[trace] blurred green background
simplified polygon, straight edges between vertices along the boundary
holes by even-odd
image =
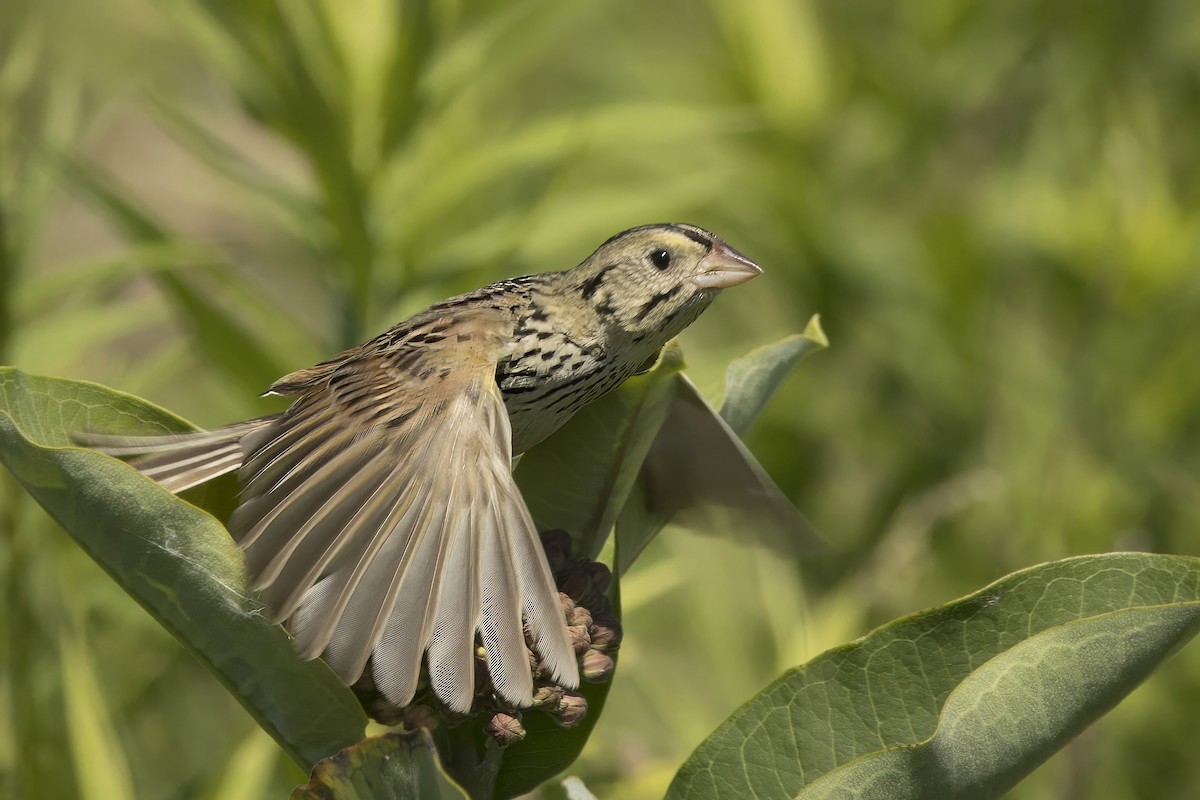
[[[0,0],[0,361],[37,373],[95,380],[148,398],[206,426],[263,412],[256,395],[275,377],[363,339],[434,300],[507,276],[572,266],[615,230],[644,222],[681,219],[713,229],[765,266],[766,276],[724,296],[682,340],[700,387],[718,393],[728,359],[798,329],[818,311],[834,345],[803,364],[748,439],[752,450],[831,543],[829,555],[801,566],[738,543],[667,530],[623,583],[627,636],[609,705],[575,772],[601,797],[657,798],[690,750],[747,697],[782,670],[893,618],[961,595],[1021,566],[1070,555],[1124,548],[1200,555],[1200,8],[1188,0],[1141,2],[734,0],[599,3],[345,0],[310,3],[220,0]],[[215,680],[125,595],[5,475],[0,475],[0,565],[4,587],[0,797],[279,798],[303,778]],[[1200,796],[1200,646],[1193,645],[1011,794],[1020,798],[1192,798]]]

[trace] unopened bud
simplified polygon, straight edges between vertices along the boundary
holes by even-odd
[[[614,659],[606,653],[596,649],[589,649],[581,660],[581,675],[583,679],[592,682],[601,682],[607,680],[612,674],[615,664]]]
[[[581,626],[589,629],[593,623],[593,619],[592,615],[588,609],[581,606],[576,606],[568,612],[567,620],[569,626]]]
[[[622,627],[616,619],[610,615],[596,615],[590,634],[593,647],[602,650],[611,651],[619,648],[623,635]]]
[[[427,728],[432,727],[437,718],[433,709],[425,705],[412,705],[400,709],[401,713],[400,719],[407,730],[416,730],[423,727]]]
[[[558,594],[560,605],[562,607],[565,617],[569,618],[570,613],[576,608],[576,604],[574,600],[565,593],[560,591]]]
[[[587,701],[583,696],[572,692],[566,692],[556,708],[550,714],[561,727],[572,727],[586,716],[587,710]]]
[[[548,684],[536,687],[534,691],[532,706],[536,708],[556,708],[563,698],[565,690],[560,686],[556,684]]]
[[[591,645],[591,640],[586,626],[578,625],[572,625],[567,628],[571,644],[576,653],[580,654],[587,650]]]
[[[485,727],[485,732],[502,748],[506,747],[525,738],[526,732],[517,716],[508,713],[500,712],[493,715]]]
[[[393,704],[381,695],[363,706],[369,718],[384,725],[393,726],[401,723],[404,719],[406,709],[398,707]]]

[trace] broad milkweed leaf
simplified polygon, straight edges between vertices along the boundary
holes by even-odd
[[[719,415],[685,376],[675,375],[676,389],[668,412],[646,457],[635,489],[616,526],[621,555],[615,570],[622,575],[669,521],[718,535],[736,529],[739,536],[765,545],[779,552],[795,555],[819,550],[823,543],[812,527],[769,476],[739,438],[757,418],[793,366],[806,355],[828,346],[818,319],[814,315],[803,332],[756,350],[732,362],[727,373],[726,398]],[[738,511],[734,520],[728,510]]]
[[[678,772],[667,794],[668,800],[726,797],[991,798],[1001,795],[1141,683],[1161,662],[1200,631],[1200,558],[1136,553],[1116,553],[1079,557],[1040,565],[1012,574],[963,599],[894,622],[783,674],[737,711],[701,744]]]
[[[24,487],[115,580],[202,661],[297,763],[307,768],[320,759],[360,739],[366,720],[352,693],[322,661],[301,661],[281,627],[271,622],[247,587],[241,554],[221,524],[209,514],[168,493],[130,467],[98,453],[70,446],[70,433],[81,431],[139,434],[189,430],[188,423],[139,399],[89,383],[29,376],[11,368],[0,368],[0,460]]]
[[[636,487],[617,524],[620,557],[616,570],[622,575],[669,521],[719,535],[736,528],[738,536],[792,555],[817,551],[823,544],[807,520],[786,497],[738,437],[685,376],[676,375],[676,389],[670,409],[643,464]],[[739,512],[735,521],[727,511]]]
[[[727,370],[726,393],[720,412],[732,431],[739,435],[745,435],[794,366],[804,357],[827,347],[829,342],[821,326],[819,315],[813,315],[802,333],[790,336],[776,343],[759,348],[732,362]]]
[[[313,770],[309,783],[296,789],[291,795],[291,800],[405,800],[418,798],[432,800],[461,800],[466,798],[465,793],[448,778],[439,765],[428,732],[423,729],[414,732],[394,733],[368,738],[318,763]]]

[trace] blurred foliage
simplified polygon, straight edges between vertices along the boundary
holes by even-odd
[[[818,310],[835,346],[789,379],[747,442],[832,546],[831,555],[795,564],[737,542],[667,530],[621,583],[627,637],[604,719],[574,769],[599,796],[659,797],[690,750],[744,699],[784,669],[893,617],[958,596],[1019,567],[1062,556],[1124,547],[1195,555],[1200,544],[1200,256],[1200,10],[1185,0],[1107,3],[779,0],[579,4],[482,2],[147,0],[0,0],[0,360],[34,372],[97,380],[146,397],[204,425],[264,412],[256,395],[279,373],[314,361],[437,299],[509,275],[573,265],[613,231],[643,222],[681,218],[716,230],[765,266],[766,276],[724,297],[684,336],[690,371],[702,390],[716,390],[731,357],[797,329]],[[4,590],[0,796],[85,797],[132,787],[138,798],[227,797],[241,775],[278,797],[303,780],[289,762],[267,752],[243,708],[0,474],[0,561]],[[1200,795],[1200,768],[1190,756],[1200,701],[1200,653],[1193,647],[1011,793],[1014,798],[1188,798]],[[88,742],[116,760],[106,772],[74,768]]]

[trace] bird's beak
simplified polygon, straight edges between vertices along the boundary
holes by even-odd
[[[716,242],[712,251],[700,261],[700,272],[692,279],[694,284],[701,289],[724,289],[740,284],[762,273],[762,269],[743,255],[722,242]]]

